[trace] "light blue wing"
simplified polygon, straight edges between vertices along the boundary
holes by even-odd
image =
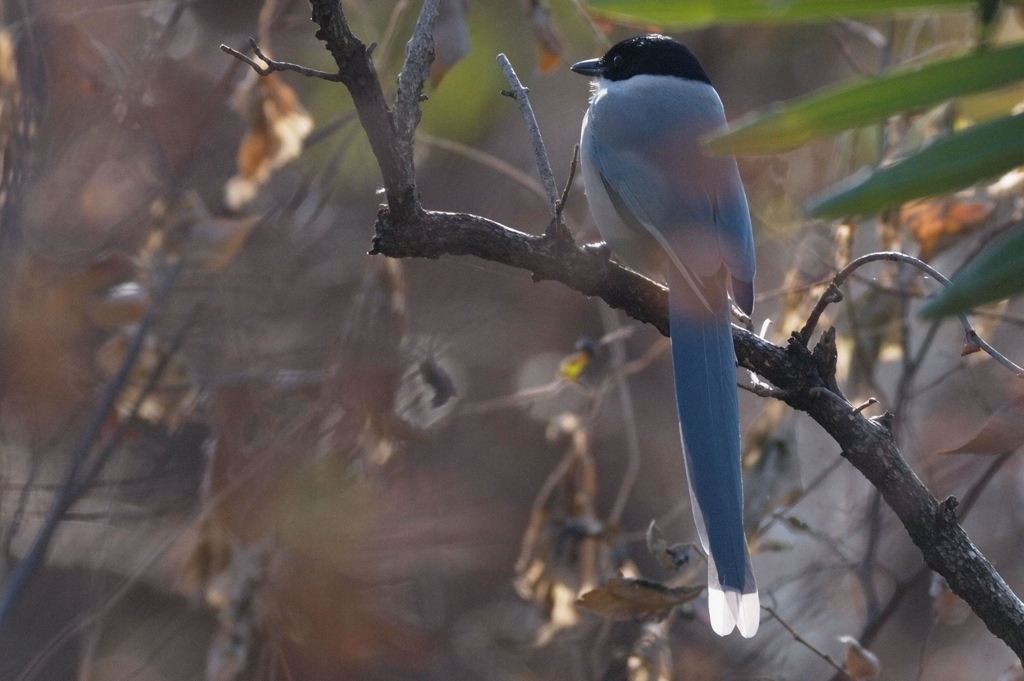
[[[716,234],[719,242],[720,252],[732,278],[731,284],[734,297],[738,306],[748,314],[752,314],[754,299],[755,253],[751,221],[747,199],[735,160],[731,158],[715,158],[714,165],[717,172],[712,189],[714,194]]]
[[[633,87],[638,91],[621,94],[598,95],[589,112],[583,143],[585,155],[591,157],[624,222],[634,222],[658,242],[677,269],[684,267],[691,276],[708,277],[715,275],[723,264],[728,268],[735,300],[748,314],[752,309],[755,266],[754,245],[747,201],[735,160],[707,155],[699,146],[698,139],[725,123],[724,111],[715,91],[701,82],[668,88],[645,86],[643,80]]]

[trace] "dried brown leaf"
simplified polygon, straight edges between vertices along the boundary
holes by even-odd
[[[994,208],[994,204],[987,201],[972,201],[956,197],[944,197],[910,202],[901,208],[900,219],[920,246],[922,259],[928,260],[946,243],[978,226],[990,216]]]
[[[838,639],[846,645],[843,667],[844,671],[855,681],[871,681],[879,676],[881,669],[880,661],[871,651],[863,647],[858,640],[850,636],[842,636]]]
[[[550,11],[545,0],[527,0],[526,5],[527,14],[535,33],[538,46],[538,68],[541,73],[550,73],[561,63],[564,50],[561,39],[554,27],[551,20]]]
[[[276,73],[244,81],[235,97],[236,106],[246,119],[249,127],[241,142],[238,154],[238,173],[228,181],[225,187],[225,204],[233,210],[239,210],[254,199],[258,191],[269,179],[273,171],[294,159],[301,153],[303,142],[313,128],[313,119],[302,105],[293,89],[282,81]]]
[[[142,397],[154,371],[163,359],[163,352],[154,336],[148,336],[145,340],[141,352],[115,405],[116,418],[125,418],[133,413],[137,401],[143,397],[135,415],[142,420],[171,427],[177,424],[190,413],[198,396],[198,389],[185,362],[178,356],[172,357],[164,370],[162,383]],[[135,330],[134,326],[125,326],[116,331],[97,350],[94,359],[94,365],[99,373],[105,380],[109,380],[119,371],[133,341]]]
[[[961,356],[967,356],[981,351],[982,348],[972,336],[971,334],[965,334],[964,342],[961,348]]]
[[[643,579],[613,578],[600,587],[583,594],[577,601],[577,605],[596,614],[617,621],[660,621],[669,615],[672,609],[695,599],[704,591],[705,586],[668,587],[660,583]]]
[[[514,586],[521,597],[534,603],[542,609],[547,622],[538,630],[536,643],[542,645],[559,631],[575,625],[579,619],[577,608],[580,594],[588,592],[602,579],[614,572],[613,557],[609,540],[603,524],[597,519],[594,508],[596,489],[596,470],[590,450],[587,430],[576,415],[564,414],[549,426],[549,437],[556,441],[568,439],[568,450],[537,494],[515,569],[517,576]]]
[[[48,431],[67,418],[68,411],[85,396],[95,378],[92,369],[93,355],[101,339],[90,316],[90,307],[112,287],[135,276],[134,267],[127,256],[113,255],[73,268],[25,253],[6,272],[9,290],[4,311],[6,323],[0,326],[0,366],[6,367],[3,377],[6,405],[27,426]]]
[[[973,433],[964,442],[949,449],[939,451],[938,454],[952,454],[965,453],[995,455],[1015,450],[1024,444],[1024,394],[1021,394],[997,410]]]

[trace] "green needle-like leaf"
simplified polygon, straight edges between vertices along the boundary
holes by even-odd
[[[716,154],[768,154],[793,149],[816,137],[879,122],[899,112],[932,106],[952,98],[1006,86],[1024,78],[1024,42],[994,50],[970,54],[929,64],[920,68],[895,70],[876,78],[826,88],[810,95],[745,117],[732,124],[728,130],[708,140],[704,146]]]
[[[927,317],[936,318],[965,312],[976,306],[1005,298],[1024,291],[1024,227],[1018,227],[1014,233],[992,244],[954,277],[950,285],[924,307],[921,313]]]
[[[1024,114],[1018,114],[975,126],[932,143],[911,156],[873,171],[864,171],[848,178],[809,203],[807,212],[816,217],[842,217],[870,215],[882,209],[914,199],[961,189],[978,181],[998,175],[1024,163]]]

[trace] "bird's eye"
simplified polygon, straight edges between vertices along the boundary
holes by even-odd
[[[612,64],[613,68],[618,68],[622,67],[624,61],[622,55],[615,55],[612,60]]]

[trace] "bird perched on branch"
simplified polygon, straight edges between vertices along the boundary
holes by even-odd
[[[603,57],[573,64],[573,72],[596,78],[581,134],[582,175],[590,209],[600,233],[617,258],[643,273],[664,272],[670,289],[670,323],[677,403],[688,479],[697,530],[709,558],[708,596],[711,625],[717,634],[726,635],[736,627],[744,637],[753,637],[759,625],[759,601],[744,534],[736,364],[731,332],[729,291],[739,308],[750,315],[754,300],[755,256],[749,208],[734,158],[714,158],[701,151],[700,138],[726,123],[722,102],[697,58],[687,47],[663,35],[639,35],[616,44]]]

